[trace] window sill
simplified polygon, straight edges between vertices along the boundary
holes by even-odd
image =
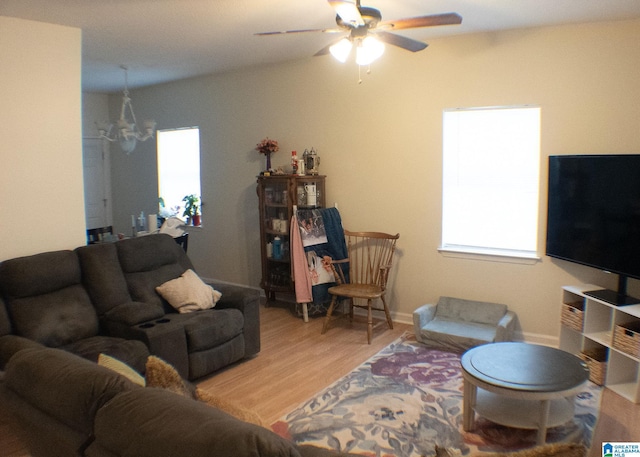
[[[501,250],[462,246],[448,246],[444,247],[440,246],[437,250],[446,257],[465,259],[478,260],[497,262],[512,263],[532,265],[538,263],[541,259],[537,253],[533,252],[523,251]]]

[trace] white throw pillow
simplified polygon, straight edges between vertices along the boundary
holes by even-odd
[[[156,291],[176,309],[181,313],[186,313],[198,310],[213,308],[220,298],[222,294],[203,282],[193,270],[189,269],[182,274],[181,277],[168,281],[160,286],[156,287]]]

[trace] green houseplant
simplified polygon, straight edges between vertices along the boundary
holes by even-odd
[[[199,199],[195,194],[191,194],[186,196],[181,200],[185,202],[185,206],[183,216],[188,218],[188,222],[196,226],[200,226]]]

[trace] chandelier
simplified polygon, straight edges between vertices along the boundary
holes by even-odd
[[[129,94],[128,87],[128,68],[125,66],[121,66],[125,75],[125,81],[120,116],[117,122],[117,130],[112,133],[114,125],[107,122],[98,124],[99,138],[107,140],[111,142],[118,142],[121,148],[127,155],[134,151],[138,141],[145,141],[150,138],[153,138],[156,122],[152,120],[143,121],[144,133],[139,130]],[[127,109],[130,115],[130,121],[127,117]]]

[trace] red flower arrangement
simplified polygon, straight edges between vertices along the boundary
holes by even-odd
[[[258,152],[267,155],[278,151],[279,147],[278,142],[267,137],[257,144],[256,149]]]

